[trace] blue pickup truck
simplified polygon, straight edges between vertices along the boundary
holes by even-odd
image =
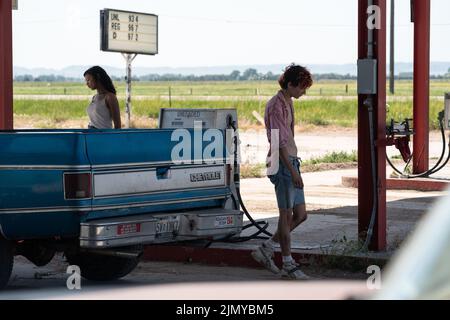
[[[113,280],[124,276],[135,268],[142,253],[144,245],[205,239],[220,239],[239,234],[242,229],[242,219],[235,185],[236,161],[229,161],[226,142],[222,143],[224,151],[210,153],[208,160],[204,156],[210,142],[203,139],[186,144],[193,155],[192,161],[173,161],[173,153],[180,143],[180,128],[186,125],[183,119],[203,118],[202,113],[185,113],[181,110],[171,116],[167,128],[151,129],[95,130],[24,130],[0,131],[0,288],[6,285],[10,276],[15,255],[22,255],[37,266],[42,266],[50,262],[56,252],[63,252],[69,264],[79,266],[83,277],[92,280]],[[208,128],[202,128],[199,132],[189,126],[182,129],[182,136],[202,136]]]

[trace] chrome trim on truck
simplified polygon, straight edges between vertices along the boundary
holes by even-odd
[[[155,226],[157,219],[152,215],[138,215],[140,216],[102,219],[85,222],[80,224],[80,246],[86,248],[103,248],[153,242],[156,233]]]
[[[216,239],[239,233],[242,229],[243,221],[242,213],[238,210],[215,208],[217,209],[206,209],[192,210],[185,212],[167,213],[169,214],[160,213],[114,218],[99,219],[81,223],[80,228],[80,247],[85,248],[108,248],[125,246],[139,244],[163,243],[196,239]]]

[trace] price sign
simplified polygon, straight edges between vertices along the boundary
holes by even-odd
[[[101,30],[101,50],[128,53],[134,53],[154,55],[158,53],[158,16],[152,14],[132,12],[109,9],[100,10]]]

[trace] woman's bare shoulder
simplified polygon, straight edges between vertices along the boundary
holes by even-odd
[[[109,102],[112,101],[110,102],[114,101],[118,101],[117,98],[116,94],[115,94],[111,92],[107,92],[105,95],[105,99]]]

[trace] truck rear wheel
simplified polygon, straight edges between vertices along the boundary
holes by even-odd
[[[133,271],[140,261],[139,257],[133,258],[127,258],[84,252],[71,253],[67,252],[65,255],[70,265],[75,265],[79,266],[82,277],[89,280],[98,281],[108,281],[121,278]]]
[[[16,255],[21,255],[28,259],[31,262],[37,266],[44,266],[48,264],[53,258],[55,254],[56,250],[50,247],[44,243],[39,241],[25,241],[16,247]]]
[[[7,284],[9,280],[12,271],[14,258],[12,251],[12,247],[10,242],[0,237],[0,289],[4,288]]]

